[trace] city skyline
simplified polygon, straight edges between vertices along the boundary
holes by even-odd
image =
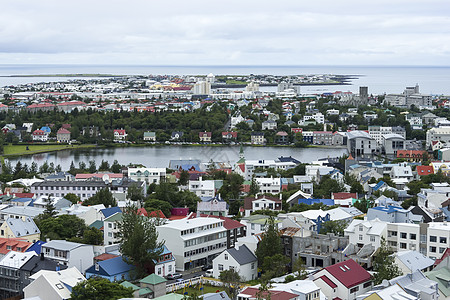
[[[338,3],[324,0],[312,3],[300,1],[286,1],[278,3],[271,1],[230,1],[212,4],[202,0],[186,1],[173,1],[169,3],[142,1],[78,1],[77,5],[53,0],[37,1],[13,1],[5,3],[0,14],[0,64],[132,64],[155,65],[363,65],[423,65],[450,66],[450,16],[450,2],[441,0],[426,1],[382,0],[375,3],[362,3],[352,0]]]

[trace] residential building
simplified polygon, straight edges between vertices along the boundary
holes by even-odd
[[[168,249],[166,245],[163,245],[163,249],[161,254],[158,260],[153,260],[152,272],[153,272],[159,276],[165,277],[166,276],[175,273],[176,269],[176,266],[175,259],[173,256],[172,252]]]
[[[382,141],[382,148],[383,152],[387,155],[391,155],[395,157],[397,156],[397,152],[400,151],[405,150],[406,148],[405,138],[397,134],[387,134],[383,136]]]
[[[36,129],[38,130],[33,131],[32,136],[33,141],[37,141],[44,142],[48,141],[48,134],[42,130]]]
[[[211,143],[212,133],[210,132],[206,132],[207,131],[203,132],[199,132],[199,138],[201,143]]]
[[[125,130],[123,129],[115,129],[113,133],[114,139],[114,141],[125,141],[127,136],[127,134]]]
[[[367,220],[371,220],[378,219],[381,221],[391,223],[413,223],[417,224],[422,222],[423,220],[422,216],[414,215],[410,210],[406,210],[401,207],[391,206],[376,206],[378,207],[369,208],[367,212]]]
[[[164,278],[155,274],[151,274],[146,277],[140,280],[139,283],[141,288],[139,291],[139,296],[141,297],[152,298],[157,298],[166,295],[166,284],[167,280]]]
[[[190,180],[188,184],[188,189],[199,197],[204,197],[211,198],[215,197],[216,188],[215,187],[215,181],[213,180],[203,180],[202,177],[199,177],[199,180]]]
[[[259,192],[263,194],[268,193],[273,194],[277,194],[281,192],[282,190],[281,178],[275,178],[271,177],[269,178],[256,178],[255,181],[259,188]]]
[[[25,252],[34,244],[23,239],[7,238],[6,238],[0,238],[0,259],[10,252],[11,251],[21,252]]]
[[[27,280],[29,282],[24,273],[20,271],[23,265],[27,263],[33,256],[37,256],[35,252],[29,252],[23,253],[21,252],[11,251],[3,257],[0,261],[0,298],[5,299],[20,296],[24,287],[23,280]]]
[[[264,134],[265,133],[259,132],[252,132],[251,135],[251,143],[254,144],[259,145],[263,145],[265,143]]]
[[[281,132],[277,132],[275,136],[275,143],[280,144],[288,144],[289,142],[289,137],[288,133],[284,131],[279,131]]]
[[[403,275],[414,272],[418,270],[425,272],[430,271],[433,267],[435,261],[424,255],[416,251],[410,250],[400,251],[393,254],[395,258],[395,263],[399,268],[402,271]]]
[[[427,149],[431,148],[432,144],[432,142],[438,141],[445,144],[450,142],[450,127],[441,127],[439,128],[433,128],[429,129],[426,133],[426,145]]]
[[[296,294],[290,292],[270,290],[262,292],[262,296],[261,293],[260,289],[256,287],[246,287],[238,294],[237,299],[240,300],[255,300],[263,298],[263,299],[280,300],[298,300],[299,296]],[[314,300],[318,300],[316,299],[314,298]]]
[[[223,220],[216,218],[212,218],[196,217],[198,218],[175,220],[161,226],[157,226],[158,240],[164,240],[167,247],[172,250],[172,253],[176,260],[176,269],[183,271],[195,267],[207,264],[227,247],[227,235]]]
[[[228,203],[217,196],[216,197],[210,198],[204,201],[198,202],[197,203],[197,213],[208,215],[221,216],[228,216]]]
[[[277,122],[276,122],[272,120],[269,120],[262,122],[262,130],[275,130],[277,127]]]
[[[94,252],[94,246],[78,243],[71,242],[63,240],[52,240],[42,245],[41,250],[41,256],[42,254],[46,257],[57,262],[61,265],[69,267],[76,267],[79,271],[83,273],[93,264]]]
[[[113,258],[102,261],[96,262],[90,267],[86,271],[86,278],[88,279],[91,277],[99,277],[107,279],[112,282],[124,280],[130,280],[130,273],[135,267],[131,264],[127,263],[125,259],[121,255]]]
[[[232,269],[239,273],[242,279],[245,281],[253,280],[257,278],[257,259],[255,255],[246,245],[238,246],[237,247],[224,250],[223,252],[213,259],[213,278],[219,278],[221,272],[225,270],[230,270]]]
[[[143,136],[143,140],[146,141],[151,141],[155,142],[156,140],[156,134],[155,132],[151,132],[147,131],[145,132],[144,132]]]
[[[23,289],[24,297],[27,298],[39,297],[39,299],[65,300],[70,299],[72,290],[73,287],[79,283],[85,281],[86,279],[77,268],[73,267],[65,270],[56,271],[42,270],[30,276],[32,282]]]
[[[281,199],[273,197],[263,195],[259,195],[259,196],[252,197],[248,197],[244,199],[244,204],[245,216],[247,217],[251,215],[251,213],[260,210],[264,210],[281,211],[282,209],[282,203]]]
[[[421,94],[419,91],[419,86],[417,85],[413,87],[406,87],[402,94],[387,94],[385,97],[385,102],[392,106],[407,108],[411,108],[411,106],[420,107],[432,107],[432,95]]]
[[[446,249],[450,247],[450,225],[447,224],[447,222],[432,222],[428,223],[428,227],[426,235],[426,242],[427,244],[426,255],[431,258],[434,259],[440,258]]]
[[[332,145],[333,143],[333,132],[331,131],[313,131],[313,144],[318,145]]]
[[[122,220],[122,213],[118,212],[111,215],[104,219],[103,223],[104,245],[109,245],[118,244],[120,240],[119,237],[119,224]]]
[[[8,218],[0,227],[0,238],[18,238],[26,240],[28,242],[34,243],[40,239],[40,231],[35,223],[32,218],[28,217],[24,217],[22,218],[16,218],[18,219]]]
[[[158,184],[165,180],[166,174],[166,168],[133,168],[129,167],[128,170],[128,178],[135,181],[145,181],[147,185],[149,185],[153,183]]]
[[[349,243],[357,246],[361,249],[364,245],[371,244],[377,249],[381,246],[381,238],[386,236],[387,227],[387,223],[381,221],[377,219],[368,221],[369,220],[364,220],[354,219],[344,231],[344,235],[349,237]]]
[[[134,184],[138,184],[139,187],[141,187],[145,195],[146,191],[146,181],[138,182],[128,179],[116,179],[118,180],[105,181],[101,180],[81,181],[45,181],[31,184],[31,192],[37,196],[35,197],[46,196],[54,196],[58,197],[63,196],[69,193],[72,193],[79,197],[82,201],[86,200],[96,194],[100,189],[108,188],[113,193],[119,193],[126,194],[129,187]]]
[[[71,135],[70,131],[64,128],[60,128],[57,132],[57,142],[62,143],[69,143],[70,141],[70,135]]]
[[[232,142],[232,141],[236,142],[237,140],[237,132],[232,131],[230,132],[222,132],[222,140],[225,142]]]
[[[376,142],[367,132],[355,130],[356,131],[347,132],[347,148],[349,153],[354,157],[367,156],[371,156],[375,153],[376,149]]]
[[[337,297],[341,299],[355,299],[360,295],[372,290],[372,279],[370,273],[356,263],[353,259],[349,259],[349,260],[338,263],[323,269],[313,275],[314,283],[321,288],[322,291],[328,299],[334,299]]]
[[[194,95],[210,95],[211,93],[211,82],[205,81],[200,81],[196,83],[195,83],[192,90]]]
[[[427,153],[426,151],[422,150],[397,150],[397,158],[400,158],[409,162],[417,162],[422,161]]]
[[[301,120],[300,122],[299,120],[299,125],[301,125],[308,121],[310,120],[314,120],[316,123],[320,124],[324,124],[325,122],[325,117],[322,113],[318,112],[315,113],[311,115],[307,115],[303,116],[302,122]],[[301,124],[300,123],[301,122]]]
[[[391,279],[389,282],[390,285],[398,285],[405,291],[409,294],[420,299],[438,299],[439,295],[438,283],[434,281],[427,278],[419,269],[414,272]]]

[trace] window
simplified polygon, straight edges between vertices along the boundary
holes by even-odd
[[[228,260],[228,254],[225,254],[224,257],[225,260]]]
[[[375,242],[375,237],[374,236],[370,236],[370,242]]]
[[[400,236],[402,239],[406,239],[407,237],[407,233],[403,232],[402,233],[401,231]]]
[[[400,243],[400,248],[403,249],[407,249],[407,244],[405,243]]]
[[[169,265],[168,268],[168,272],[172,272],[172,265]]]
[[[223,265],[221,264],[218,265],[218,270],[221,271],[223,271]]]
[[[359,226],[359,231],[363,231],[363,226]]]
[[[416,234],[410,233],[410,239],[412,240],[416,240]]]
[[[429,249],[431,250],[429,251],[435,253],[436,251],[436,247],[432,246],[431,245]]]
[[[361,235],[359,235],[359,240],[362,241],[363,240],[363,236]]]
[[[359,289],[359,287],[357,286],[355,287],[350,290],[351,295],[352,293],[356,293]]]
[[[445,237],[440,237],[439,241],[440,239],[440,243],[447,243],[447,238]]]
[[[371,286],[371,282],[370,281],[365,283],[364,282],[363,288],[366,288]]]
[[[255,263],[252,263],[251,266],[252,271],[255,267]]]
[[[430,242],[437,242],[437,237],[435,236],[430,236]]]

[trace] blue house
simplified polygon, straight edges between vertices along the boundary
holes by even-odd
[[[46,243],[46,242],[41,241],[37,241],[31,245],[26,251],[26,252],[30,252],[32,251],[36,252],[36,254],[40,255],[41,253],[41,249],[42,245]]]
[[[44,126],[39,129],[49,134],[50,132],[51,134],[51,130],[50,127],[46,126]]]
[[[115,214],[116,213],[120,213],[123,211],[118,207],[111,207],[103,209],[100,210],[104,217],[106,219]]]
[[[107,279],[112,282],[122,280],[130,280],[130,271],[135,268],[133,265],[129,264],[123,260],[122,256],[121,256],[103,261],[98,262],[86,270],[86,278],[95,277],[101,277]]]

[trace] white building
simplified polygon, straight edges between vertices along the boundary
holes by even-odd
[[[260,193],[264,193],[277,194],[281,192],[281,178],[275,178],[272,177],[268,178],[256,178],[255,180],[259,188]]]
[[[433,259],[437,259],[440,258],[447,248],[450,247],[450,224],[447,224],[447,222],[432,222],[428,224],[427,237],[426,242],[427,240],[427,256]]]
[[[420,247],[420,227],[418,224],[402,223],[387,223],[387,235],[386,239],[387,245],[391,251],[398,252],[396,251],[408,250],[419,251]]]
[[[41,252],[44,256],[70,268],[75,266],[80,272],[84,273],[86,269],[93,265],[94,261],[94,250],[92,245],[89,245],[71,242],[63,240],[52,240],[42,245]]]
[[[439,141],[443,143],[449,143],[450,141],[450,127],[440,127],[438,128],[433,128],[429,129],[426,133],[426,146],[427,148],[431,147],[433,141]]]
[[[192,90],[194,95],[210,95],[211,93],[211,83],[207,81],[202,81],[195,83]]]
[[[293,168],[297,166],[295,163],[290,161],[284,162],[272,160],[246,160],[245,163],[245,176],[244,176],[246,180],[251,180],[254,174],[256,168],[261,169],[263,170],[266,169],[273,168],[276,170],[287,170]]]
[[[387,227],[387,223],[376,219],[368,221],[364,220],[354,219],[350,224],[344,231],[344,235],[349,237],[349,243],[359,246],[360,248],[365,245],[372,244],[376,249],[380,247],[381,243],[381,237],[386,237]]]
[[[211,198],[215,197],[215,181],[213,180],[202,180],[202,177],[199,177],[199,180],[193,181],[195,180],[190,180],[188,184],[189,191],[193,192],[194,193],[199,197],[206,197]]]
[[[161,180],[165,179],[166,173],[166,169],[164,168],[128,168],[128,178],[129,178],[136,181],[146,181],[147,185],[154,183],[156,184],[160,184]]]
[[[303,116],[303,117],[302,121],[299,121],[299,125],[302,125],[306,122],[310,120],[314,120],[319,124],[324,124],[325,122],[325,118],[323,114],[319,112],[318,112],[311,115],[307,115]]]
[[[225,221],[217,218],[212,218],[196,217],[198,218],[176,220],[157,227],[158,239],[160,241],[164,240],[167,247],[172,250],[172,253],[176,260],[176,269],[182,271],[195,267],[207,264],[227,247],[227,231],[223,225]]]
[[[243,246],[227,249],[213,259],[213,278],[219,278],[221,272],[225,270],[230,270],[232,269],[239,273],[239,274],[244,281],[252,280],[257,278],[257,259],[254,253],[245,245]]]
[[[118,212],[117,212],[104,220],[104,227],[103,225],[104,231],[104,246],[109,245],[118,244],[120,240],[119,237],[119,223],[122,219],[122,213]]]

